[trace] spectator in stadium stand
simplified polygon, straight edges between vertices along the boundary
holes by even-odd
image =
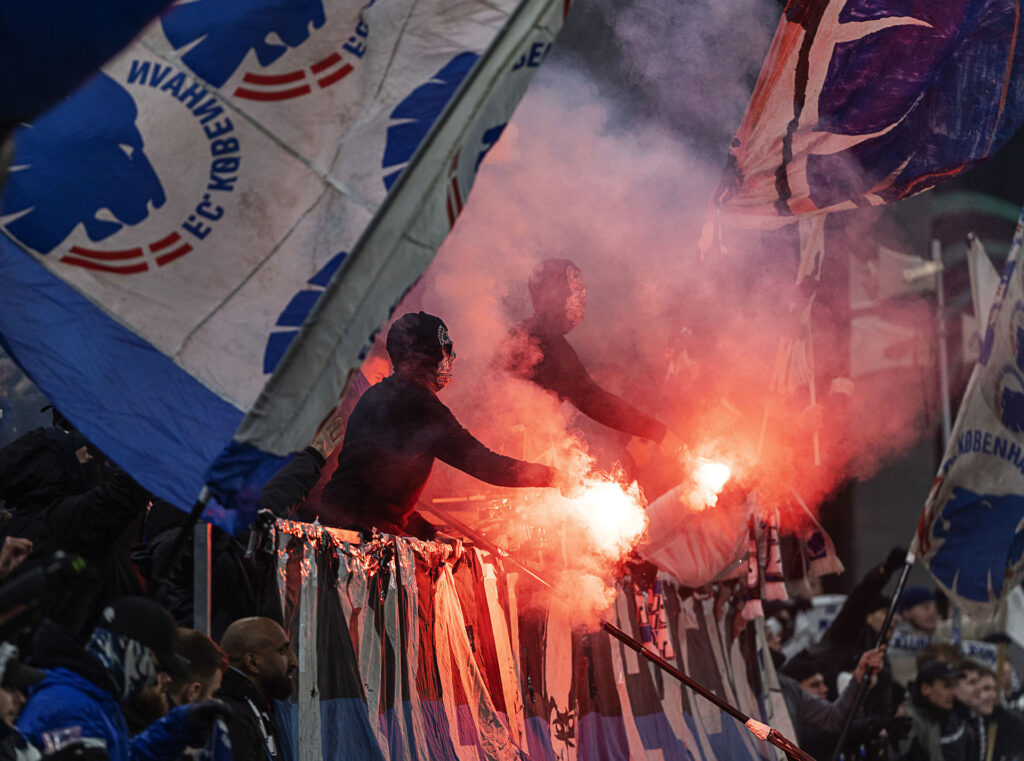
[[[940,618],[934,592],[926,587],[914,586],[905,588],[899,602],[899,614],[900,618],[890,644],[889,657],[893,671],[893,677],[900,685],[906,685],[914,678],[916,656],[930,644]]]
[[[17,688],[0,687],[0,759],[9,760],[15,760],[35,758],[32,748],[25,737],[16,728],[17,721],[26,701],[25,695]]]
[[[236,621],[229,626],[221,641],[221,646],[229,659],[230,667],[223,677],[222,686],[215,695],[232,706],[233,714],[229,728],[232,751],[235,758],[280,761],[283,757],[280,734],[274,716],[273,700],[286,700],[293,691],[292,676],[299,665],[287,635],[278,623],[266,618],[253,617]]]
[[[940,618],[934,591],[924,587],[914,586],[905,589],[900,600],[900,623],[897,627],[897,633],[907,633],[929,639],[932,637]]]
[[[829,758],[835,743],[835,735],[840,729],[855,700],[858,684],[871,669],[872,674],[883,665],[884,647],[864,652],[860,657],[851,682],[834,702],[827,701],[828,690],[823,676],[818,666],[808,658],[798,657],[791,659],[782,668],[779,675],[782,692],[796,731],[799,746],[816,758]]]
[[[183,662],[174,652],[175,626],[169,614],[156,603],[143,597],[126,597],[103,609],[101,618],[85,645],[49,619],[42,621],[33,642],[33,663],[45,669],[44,679],[31,687],[28,701],[16,726],[36,748],[45,748],[44,735],[69,729],[83,740],[101,743],[111,761],[169,761],[181,755],[187,747],[203,747],[216,719],[227,715],[229,708],[219,701],[210,700],[174,709],[136,737],[130,738],[120,703],[153,686],[161,669],[175,676],[188,673]]]
[[[348,421],[337,469],[324,490],[323,519],[328,524],[370,533],[373,528],[389,534],[434,538],[437,530],[414,509],[436,458],[490,484],[512,487],[545,487],[560,484],[567,479],[548,466],[516,460],[491,451],[460,425],[449,409],[438,399],[437,393],[451,381],[455,352],[445,324],[439,317],[422,312],[405,314],[391,326],[385,343],[395,372],[366,391],[356,405]]]
[[[176,652],[186,663],[187,672],[175,677],[163,671],[159,672],[157,683],[121,704],[131,736],[138,734],[168,713],[171,708],[210,699],[220,687],[223,673],[229,666],[226,655],[208,636],[190,629],[178,628],[176,638]]]
[[[1024,721],[999,703],[996,675],[989,669],[982,667],[978,671],[977,698],[976,709],[982,720],[984,728],[983,740],[985,744],[983,758],[992,761],[1021,761],[1024,757]]]
[[[234,537],[215,526],[211,529],[211,633],[214,638],[220,637],[231,622],[243,617],[266,616],[280,620],[281,611],[275,578],[275,562],[265,553],[255,553],[252,558],[247,556],[246,548]],[[146,542],[135,549],[131,556],[148,585],[146,590],[169,610],[179,625],[190,625],[194,619],[193,543],[190,538],[182,547],[175,545],[180,529],[188,520],[187,513],[162,500],[155,498],[145,523]]]
[[[46,614],[81,636],[88,635],[105,605],[123,596],[142,592],[123,546],[136,535],[151,496],[121,469],[112,464],[76,431],[54,427],[30,431],[0,451],[0,496],[12,512],[5,535],[31,540],[32,553],[13,574],[12,579],[50,560],[56,550],[83,556],[88,567],[81,581],[55,591]]]
[[[979,697],[979,687],[980,665],[970,659],[958,657],[953,663],[955,669],[963,674],[956,684],[954,710],[958,711],[967,724],[972,735],[974,746],[968,752],[971,758],[977,757],[984,758],[984,726],[982,718],[977,712]]]
[[[818,642],[808,647],[806,652],[827,674],[839,670],[852,654],[873,647],[878,637],[891,601],[882,592],[892,575],[904,565],[907,550],[897,547],[891,550],[885,562],[872,568],[850,592],[837,615]]]
[[[172,677],[166,672],[162,670],[157,673],[154,684],[123,701],[121,707],[130,735],[134,736],[140,733],[167,714],[170,709],[166,694],[166,690]]]
[[[976,761],[978,740],[974,731],[966,721],[962,709],[956,709],[956,686],[963,674],[948,662],[934,660],[923,663],[910,689],[912,727],[903,761]]]
[[[227,655],[215,642],[201,632],[186,628],[178,628],[176,639],[176,652],[187,661],[188,676],[172,678],[167,690],[169,702],[176,707],[209,699],[220,689],[223,677],[230,665]]]
[[[661,422],[598,385],[587,371],[565,336],[584,319],[587,297],[580,268],[568,259],[545,259],[536,266],[528,281],[528,288],[534,311],[533,315],[513,329],[506,351],[505,361],[512,372],[554,393],[563,401],[567,401],[586,416],[606,426],[658,445],[661,452],[670,459],[678,459],[684,449],[683,442]],[[630,447],[635,459],[644,459],[635,454],[639,450]]]

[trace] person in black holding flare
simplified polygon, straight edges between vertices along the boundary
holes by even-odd
[[[324,491],[324,517],[333,524],[366,532],[373,528],[391,534],[434,538],[436,530],[414,510],[436,458],[494,486],[550,487],[564,480],[557,470],[544,465],[517,460],[491,451],[460,425],[449,409],[436,396],[451,380],[455,353],[444,322],[438,317],[421,312],[405,314],[391,326],[385,345],[394,367],[393,374],[367,390],[356,405],[348,421],[338,467]]]
[[[589,374],[565,336],[582,321],[585,314],[587,296],[580,269],[570,260],[553,258],[540,262],[529,277],[528,287],[535,315],[513,328],[510,345],[509,368],[513,373],[554,393],[563,401],[567,401],[588,417],[608,427],[658,444],[660,452],[670,459],[678,459],[685,450],[683,443],[666,425],[598,385]]]

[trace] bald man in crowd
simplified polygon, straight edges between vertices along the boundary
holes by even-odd
[[[222,685],[216,696],[230,705],[234,712],[229,729],[233,756],[239,759],[268,759],[272,761],[282,761],[283,756],[279,731],[274,718],[273,700],[286,700],[292,693],[292,674],[297,670],[298,662],[288,637],[280,625],[268,618],[253,617],[236,620],[226,630],[221,641],[221,647],[229,659],[230,667],[223,677]]]

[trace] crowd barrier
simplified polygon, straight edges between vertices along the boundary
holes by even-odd
[[[523,604],[530,581],[475,548],[456,551],[448,545],[388,536],[360,545],[355,534],[308,524],[278,520],[266,545],[277,555],[277,577],[284,618],[300,662],[292,701],[277,706],[287,756],[293,761],[526,759],[533,761],[715,760],[776,759],[776,750],[601,631],[578,631],[552,605]],[[763,637],[763,620],[743,621],[741,592],[731,581],[691,590],[662,577],[657,589],[637,590],[628,578],[620,582],[616,602],[607,619],[657,649],[683,670],[747,713],[794,736]]]

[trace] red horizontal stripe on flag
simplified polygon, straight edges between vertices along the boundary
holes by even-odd
[[[130,259],[143,256],[143,252],[141,248],[135,248],[127,250],[103,251],[86,249],[76,246],[74,246],[70,249],[71,253],[90,258],[104,261],[121,260]]]
[[[162,266],[192,251],[191,244],[186,243],[181,246],[171,251],[156,258],[156,262],[158,266]]]
[[[276,85],[285,84],[298,81],[305,78],[305,73],[302,69],[278,75],[264,75],[248,73],[243,77],[243,81],[257,85]]]
[[[311,69],[314,74],[317,74],[330,67],[341,60],[341,55],[335,52],[329,56],[311,65]]]
[[[321,88],[325,88],[338,81],[348,75],[353,69],[352,64],[345,64],[344,66],[327,76],[318,80],[318,83]]]
[[[149,247],[151,252],[156,252],[176,242],[181,238],[178,232],[173,232],[155,243],[151,243]]]
[[[93,261],[69,256],[64,256],[60,262],[92,270],[122,274],[134,274],[146,271],[148,268],[148,262],[142,262],[131,265],[114,266],[101,264]]]
[[[299,87],[286,90],[271,91],[262,92],[239,87],[235,90],[234,95],[238,97],[259,101],[275,101],[287,99],[307,94],[312,91],[308,85],[303,85]]]

